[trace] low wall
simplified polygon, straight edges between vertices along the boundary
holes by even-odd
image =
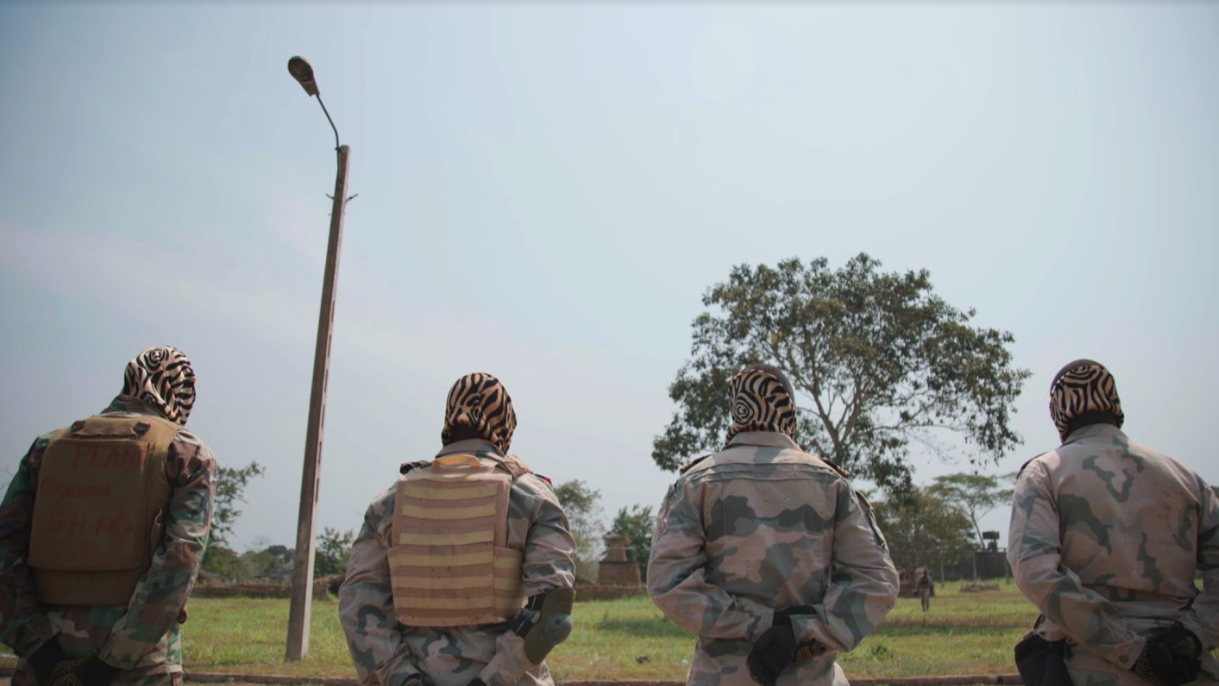
[[[195,598],[232,598],[236,597],[257,598],[291,598],[292,584],[282,583],[250,583],[214,584],[197,584],[190,595]],[[344,577],[340,575],[316,578],[313,585],[313,599],[324,600],[328,594],[337,594],[338,587]]]
[[[642,595],[646,594],[646,589],[642,586],[584,585],[580,585],[575,588],[576,594],[575,602],[589,601],[611,600]]]
[[[227,673],[187,672],[184,679],[188,683],[224,683],[265,684],[291,686],[309,684],[324,686],[358,686],[357,679],[351,678],[297,677]],[[854,678],[850,680],[853,686],[967,686],[982,684],[1002,686],[1023,684],[1018,674],[1005,674],[1001,675],[973,675],[872,679]],[[685,681],[671,680],[631,680],[613,681],[604,680],[600,681],[557,681],[564,686],[684,686]],[[10,667],[0,667],[0,679],[13,676],[14,669]]]

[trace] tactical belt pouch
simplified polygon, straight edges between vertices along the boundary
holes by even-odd
[[[170,489],[165,473],[165,456],[179,426],[151,417],[114,417],[98,416],[77,422],[52,436],[43,455],[39,471],[31,531],[29,562],[41,601],[52,605],[127,606],[137,583],[147,569],[161,539]]]
[[[406,625],[428,627],[468,626],[506,621],[519,613],[525,601],[521,591],[522,553],[507,547],[507,525],[510,487],[517,472],[505,464],[486,465],[471,455],[439,457],[429,468],[410,470],[398,483],[389,559],[396,616]]]
[[[1025,686],[1072,686],[1065,659],[1065,640],[1049,641],[1034,632],[1031,632],[1015,646],[1015,660],[1018,671]]]

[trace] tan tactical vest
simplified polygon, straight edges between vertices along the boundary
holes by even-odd
[[[398,481],[389,555],[395,611],[399,620],[411,626],[434,627],[467,626],[500,622],[516,616],[526,602],[521,592],[522,552],[507,547],[507,530],[511,482],[530,471],[517,457],[490,457],[494,462],[486,465],[470,454],[439,457],[429,467],[411,470]]]
[[[47,445],[39,470],[31,534],[29,562],[41,602],[54,605],[127,606],[139,578],[148,568],[161,538],[171,490],[165,472],[166,454],[180,427],[169,421],[152,417],[120,417],[94,416],[55,433]]]

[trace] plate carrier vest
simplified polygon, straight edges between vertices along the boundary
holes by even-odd
[[[513,480],[531,471],[518,457],[485,455],[488,465],[472,455],[451,455],[438,458],[427,467],[412,469],[399,480],[396,490],[389,559],[396,618],[407,625],[423,627],[449,627],[496,623],[516,617],[526,601],[521,592],[522,552],[507,547],[509,495]]]
[[[30,540],[29,562],[41,602],[52,605],[127,606],[138,582],[148,568],[161,541],[171,490],[164,470],[168,449],[181,427],[170,421],[150,416],[116,417],[101,415],[76,422],[52,435],[44,452],[38,474]]]

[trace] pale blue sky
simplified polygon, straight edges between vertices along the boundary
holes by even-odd
[[[835,266],[865,250],[892,269],[929,268],[938,292],[960,308],[977,307],[979,323],[1014,332],[1016,363],[1032,370],[1015,422],[1027,443],[993,469],[1006,472],[1057,442],[1044,405],[1049,378],[1064,361],[1087,355],[1107,363],[1117,376],[1132,435],[1219,480],[1214,442],[1219,242],[1219,7],[1201,4],[689,4],[252,5],[0,4],[0,471],[10,473],[34,436],[102,408],[119,389],[123,364],[148,344],[176,344],[192,358],[199,376],[199,402],[189,424],[227,465],[263,462],[268,475],[252,485],[236,543],[293,541],[319,291],[334,167],[331,133],[320,110],[285,72],[288,56],[307,56],[351,154],[351,193],[342,255],[322,480],[320,526],[355,529],[370,498],[394,480],[399,462],[429,457],[438,447],[444,395],[459,374],[482,369],[502,378],[521,419],[513,450],[557,483],[579,477],[601,490],[607,515],[627,503],[657,504],[673,477],[652,465],[651,440],[670,420],[667,386],[687,355],[701,294],[736,264],[827,256]],[[919,481],[964,467],[927,460],[916,468]],[[1006,534],[1005,511],[986,520]]]

